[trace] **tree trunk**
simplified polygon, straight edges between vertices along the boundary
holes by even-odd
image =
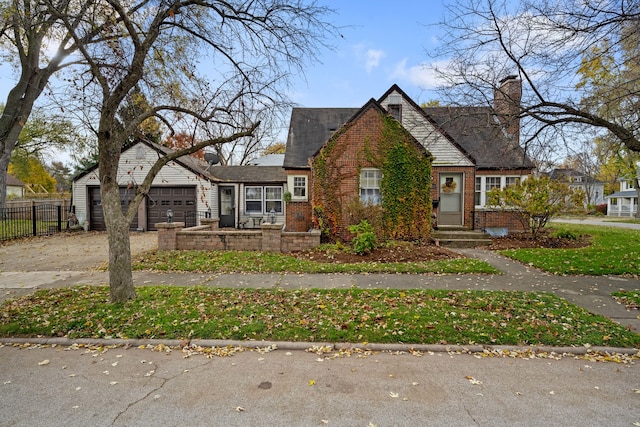
[[[129,224],[122,211],[118,186],[116,182],[115,185],[108,185],[101,187],[101,194],[103,211],[107,225],[107,229],[109,248],[109,273],[110,301],[113,303],[119,303],[136,298],[136,293],[134,287],[131,266],[131,254],[129,232]]]

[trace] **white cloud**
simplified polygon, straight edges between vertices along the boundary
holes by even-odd
[[[397,63],[390,76],[390,79],[395,80],[401,80],[406,81],[423,89],[431,89],[437,87],[439,82],[436,74],[433,69],[433,65],[423,63],[411,66],[407,66],[407,60],[406,58]]]
[[[385,55],[382,50],[368,49],[366,53],[366,62],[365,66],[367,73],[371,73],[372,69],[377,67],[380,65],[380,61]]]

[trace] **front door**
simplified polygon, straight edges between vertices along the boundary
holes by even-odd
[[[219,186],[219,215],[220,219],[219,226],[222,227],[235,227],[235,192],[233,186]]]
[[[446,225],[459,226],[463,225],[463,183],[462,174],[458,173],[441,173],[439,177],[440,181],[440,198],[438,220],[438,225]]]

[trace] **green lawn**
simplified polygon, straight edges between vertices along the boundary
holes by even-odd
[[[241,272],[252,273],[278,273],[282,272],[303,273],[413,273],[490,274],[499,274],[499,271],[483,261],[465,258],[446,260],[422,262],[388,263],[365,262],[348,264],[315,262],[311,260],[299,259],[291,255],[272,252],[240,251],[152,251],[134,259],[133,270],[144,270],[198,272],[233,273]]]
[[[155,338],[178,339],[189,338],[339,342],[535,345],[607,345],[621,347],[635,347],[640,345],[640,336],[601,316],[594,315],[552,294],[532,292],[496,292],[480,291],[348,289],[344,290],[221,289],[198,287],[139,287],[137,299],[123,304],[109,304],[108,288],[84,286],[64,289],[41,290],[32,295],[6,302],[0,308],[0,336],[63,336],[71,338]]]
[[[557,230],[568,230],[578,234],[586,234],[592,236],[592,244],[588,247],[577,249],[525,249],[500,251],[500,253],[524,263],[555,274],[572,275],[640,275],[640,231],[635,230],[601,226],[594,226],[554,223],[553,228]]]

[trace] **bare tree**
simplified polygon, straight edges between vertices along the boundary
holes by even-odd
[[[99,25],[85,32],[81,38],[74,40],[56,16],[50,12],[49,7],[38,0],[0,0],[0,12],[2,19],[0,23],[0,51],[4,60],[17,68],[17,80],[8,93],[0,121],[0,210],[5,207],[6,195],[6,176],[9,162],[22,130],[31,115],[36,101],[42,94],[53,75],[65,68],[75,65],[80,58],[72,56],[77,50],[77,42],[88,46],[102,30]],[[68,21],[69,28],[76,28],[84,11],[69,0],[56,0],[48,4],[54,6],[59,13],[64,13],[73,18]],[[49,56],[44,52],[52,52]]]
[[[109,0],[102,1],[86,0],[80,6],[85,12],[80,26],[76,18],[48,0],[49,11],[66,26],[87,66],[71,79],[72,88],[66,90],[93,121],[98,140],[101,194],[109,241],[109,277],[111,302],[121,302],[135,297],[131,269],[131,259],[128,229],[155,176],[168,162],[210,146],[219,145],[254,136],[260,124],[257,118],[285,103],[284,90],[290,77],[299,72],[336,30],[323,19],[330,10],[313,2],[274,0],[162,0],[158,2]],[[135,195],[126,213],[121,209],[117,177],[121,148],[144,121],[154,117],[171,133],[194,127],[215,126],[216,134],[157,160],[142,183],[135,188]],[[148,105],[127,122],[118,119],[118,111],[134,89],[145,95]],[[103,28],[100,42],[88,46],[82,42],[97,27]]]
[[[448,12],[440,27],[444,30],[440,48],[434,55],[448,65],[437,67],[447,99],[456,101],[485,103],[498,87],[500,80],[508,75],[517,75],[523,82],[520,118],[524,121],[522,128],[527,132],[523,139],[526,149],[535,150],[534,142],[542,142],[545,149],[556,150],[562,142],[574,139],[576,128],[595,127],[615,135],[620,142],[631,150],[640,152],[640,137],[637,105],[640,99],[637,73],[624,74],[638,58],[629,58],[622,53],[624,44],[637,32],[640,19],[640,2],[636,0],[591,0],[577,1],[537,0],[514,2],[503,0],[459,0],[447,7]],[[627,99],[629,108],[618,110],[618,114],[605,113],[601,106],[582,103],[586,93],[576,87],[578,73],[585,53],[605,38],[614,39],[606,53],[619,62],[615,66],[621,77],[626,76],[625,90],[616,94]],[[619,103],[619,99],[603,98],[600,103]]]

